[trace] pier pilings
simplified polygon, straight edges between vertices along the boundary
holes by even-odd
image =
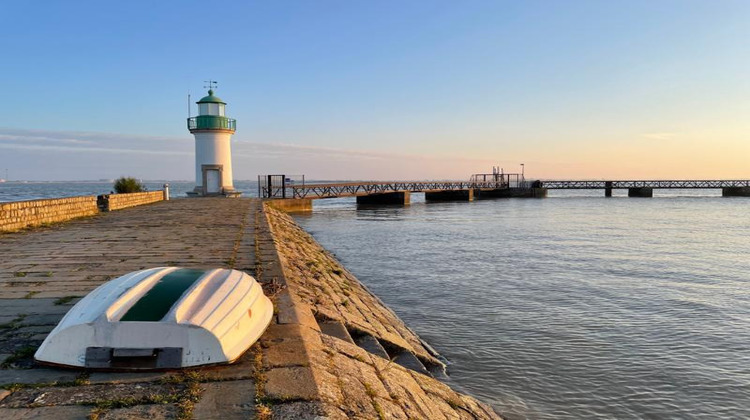
[[[357,196],[356,201],[358,205],[410,205],[410,197],[411,193],[408,191],[398,191],[396,192],[382,193]]]
[[[750,187],[727,187],[722,189],[722,196],[727,197],[750,197]]]
[[[425,192],[425,201],[474,201],[475,193],[474,189],[466,189],[464,190],[451,190],[433,191],[429,191]]]
[[[486,189],[478,190],[475,194],[476,197],[480,199],[509,198],[542,198],[547,197],[547,188],[501,188],[499,189]]]
[[[628,197],[639,197],[648,198],[653,197],[653,188],[628,188]]]

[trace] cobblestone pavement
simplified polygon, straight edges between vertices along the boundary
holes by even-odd
[[[257,348],[245,354],[237,364],[182,372],[132,373],[87,372],[83,370],[49,368],[35,365],[32,359],[33,353],[66,312],[83,296],[104,282],[129,272],[157,266],[176,266],[200,268],[231,267],[254,274],[256,267],[254,213],[260,208],[258,201],[249,199],[182,199],[107,213],[50,227],[0,235],[0,384],[6,391],[0,391],[0,419],[51,418],[59,419],[96,417],[101,418],[170,418],[189,417],[191,412],[202,418],[250,418],[254,415]]]

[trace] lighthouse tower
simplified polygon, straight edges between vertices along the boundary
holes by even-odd
[[[226,103],[214,94],[213,89],[209,89],[208,94],[197,102],[199,109],[199,116],[189,117],[187,121],[189,130],[195,137],[195,159],[196,185],[193,191],[188,193],[189,196],[240,195],[234,189],[232,172],[230,140],[236,129],[236,120],[225,117],[225,109]]]

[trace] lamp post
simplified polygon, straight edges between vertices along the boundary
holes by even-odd
[[[521,175],[522,181],[525,181],[525,174],[524,176],[525,168],[525,164],[523,163],[520,164],[522,171]]]

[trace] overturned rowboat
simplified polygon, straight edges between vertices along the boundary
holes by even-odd
[[[273,304],[263,293],[261,286],[253,277],[240,271],[227,269],[199,270],[174,267],[161,267],[130,273],[101,285],[77,303],[51,332],[34,355],[39,363],[91,368],[120,369],[166,369],[234,362],[262,335],[273,317]]]

